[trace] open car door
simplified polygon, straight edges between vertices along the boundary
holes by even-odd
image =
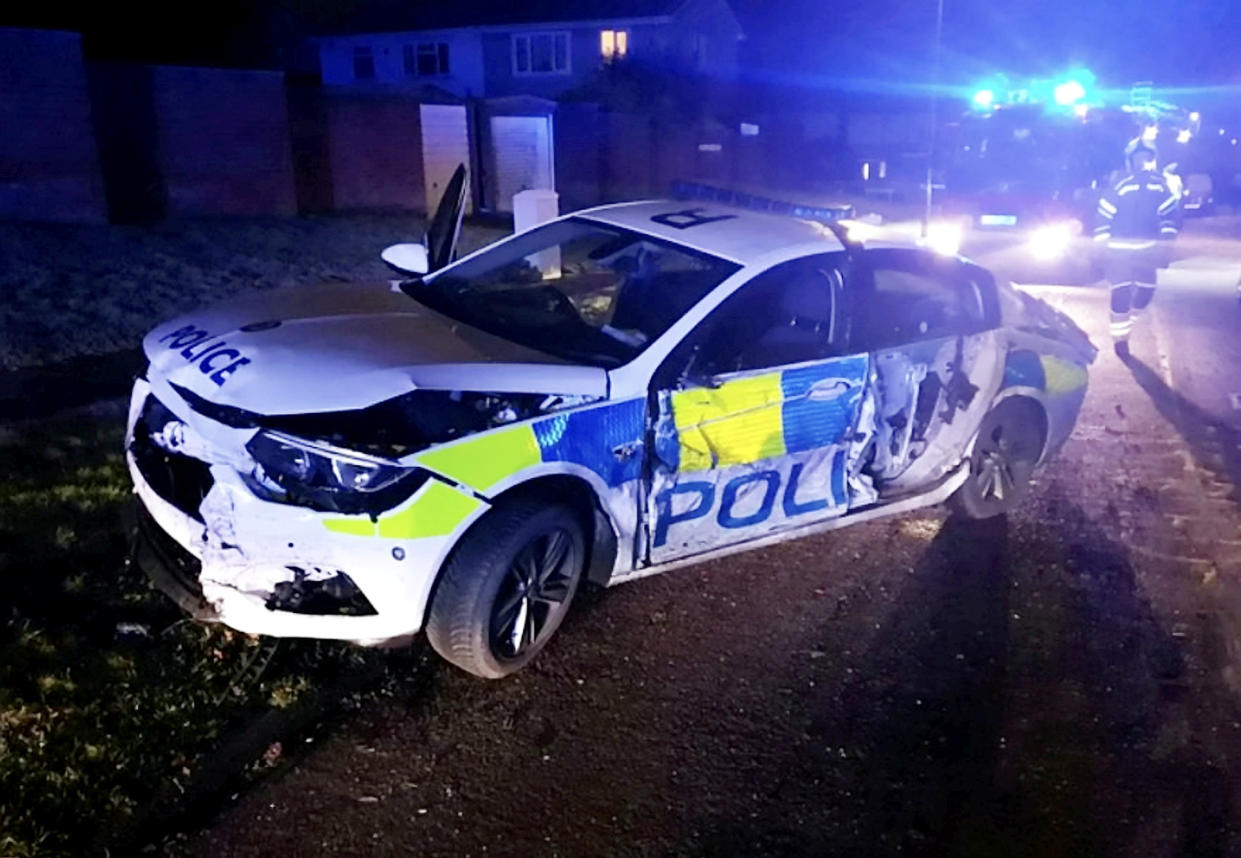
[[[428,227],[425,237],[429,271],[433,272],[446,266],[454,260],[463,220],[465,205],[469,191],[468,175],[464,164],[459,164],[448,183]]]

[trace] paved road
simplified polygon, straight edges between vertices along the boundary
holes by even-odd
[[[1102,352],[1077,431],[1018,514],[987,522],[958,522],[936,509],[702,565],[589,597],[532,670],[500,683],[483,683],[442,667],[421,702],[367,712],[282,776],[255,790],[188,844],[193,855],[618,855],[1223,856],[1241,853],[1241,517],[1235,485],[1241,473],[1241,309],[1218,259],[1195,275],[1189,260],[1175,270],[1136,333],[1130,362]],[[1107,296],[1102,289],[1033,289],[1069,312],[1105,345]],[[1231,251],[1217,235],[1208,249]]]

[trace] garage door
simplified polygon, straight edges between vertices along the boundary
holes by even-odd
[[[422,148],[427,215],[435,211],[445,188],[458,164],[470,165],[466,109],[464,105],[437,105],[423,104],[420,109]],[[467,196],[467,214],[473,210]]]
[[[527,189],[554,189],[551,129],[551,117],[497,116],[491,118],[491,132],[496,164],[496,192],[495,206],[499,211],[512,212],[512,195]]]

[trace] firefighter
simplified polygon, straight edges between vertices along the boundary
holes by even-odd
[[[1156,155],[1151,147],[1139,145],[1127,152],[1129,172],[1101,197],[1098,204],[1098,222],[1094,234],[1095,241],[1106,247],[1106,271],[1110,286],[1110,331],[1116,353],[1123,358],[1129,354],[1128,341],[1136,317],[1149,306],[1155,290],[1156,271],[1160,264],[1159,240],[1170,241],[1178,235],[1180,222],[1179,196],[1171,191],[1166,180],[1156,169]]]
[[[1179,163],[1173,162],[1162,167],[1162,173],[1170,192],[1180,200],[1184,195],[1184,181],[1178,171]]]

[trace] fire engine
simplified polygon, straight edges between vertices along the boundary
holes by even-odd
[[[1016,86],[1000,76],[985,82],[972,93],[968,110],[943,128],[936,146],[936,208],[941,219],[961,228],[963,251],[1025,282],[1055,268],[1058,278],[1093,279],[1088,233],[1098,197],[1124,170],[1126,150],[1142,142],[1156,150],[1160,167],[1178,172],[1178,180],[1193,165],[1195,140],[1201,129],[1201,114],[1154,98],[1150,84],[1139,84],[1122,91],[1099,88],[1092,73],[1080,69],[1058,78],[1030,80]],[[1201,181],[1185,183],[1188,206],[1201,206],[1210,201]]]

